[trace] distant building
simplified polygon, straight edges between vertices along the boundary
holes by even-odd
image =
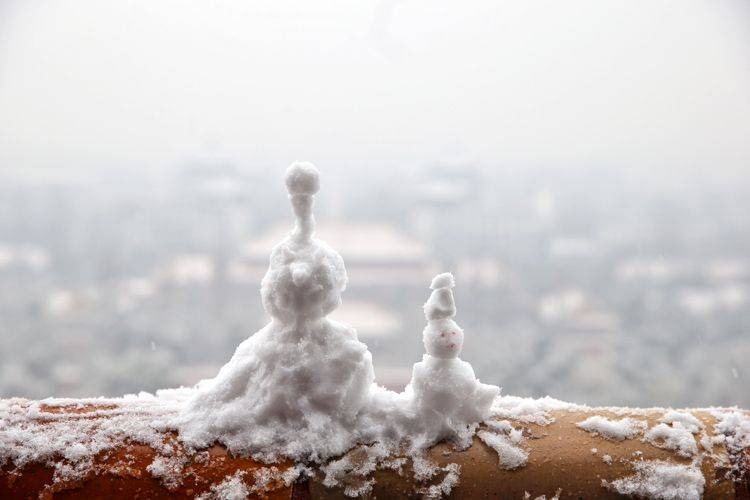
[[[315,231],[316,237],[321,239],[337,250],[344,259],[349,277],[350,288],[381,286],[395,287],[402,286],[414,286],[424,289],[439,268],[427,248],[423,243],[406,235],[393,225],[379,222],[363,222],[349,223],[327,222],[318,224]],[[240,257],[231,262],[228,271],[230,281],[259,283],[268,268],[270,250],[288,234],[291,228],[287,222],[276,226],[258,238],[247,241],[242,247]]]
[[[394,336],[402,327],[402,321],[394,310],[376,302],[363,300],[345,300],[340,307],[331,314],[331,319],[355,326],[360,338],[365,341],[376,338]]]

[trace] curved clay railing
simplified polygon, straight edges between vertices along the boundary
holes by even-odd
[[[345,456],[322,464],[265,463],[231,455],[219,444],[203,450],[187,450],[172,430],[160,430],[161,421],[174,411],[127,400],[52,400],[42,404],[22,399],[0,400],[0,464],[0,498],[176,498],[345,498],[348,494],[376,498],[537,498],[620,498],[624,495],[651,498],[750,498],[748,471],[750,448],[745,449],[750,413],[733,410],[688,410],[676,415],[693,415],[697,426],[678,440],[668,432],[654,433],[653,429],[690,429],[688,424],[671,422],[668,411],[661,409],[595,408],[579,407],[545,410],[538,400],[511,398],[511,403],[495,409],[493,417],[481,425],[469,449],[457,450],[442,442],[418,457],[375,454],[373,445],[354,449]],[[619,435],[623,417],[637,423],[630,437]],[[510,428],[515,432],[499,444],[490,435],[501,436]],[[77,441],[61,444],[66,435]],[[525,459],[518,463],[517,450]]]

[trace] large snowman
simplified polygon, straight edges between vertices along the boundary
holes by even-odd
[[[319,190],[319,173],[311,163],[293,163],[286,172],[286,184],[296,221],[292,233],[273,249],[268,270],[261,284],[262,305],[272,319],[269,324],[239,345],[234,355],[215,378],[201,382],[177,422],[181,439],[195,446],[206,446],[217,440],[225,444],[235,453],[248,453],[262,459],[273,460],[282,456],[316,460],[323,449],[326,454],[343,453],[356,437],[356,416],[367,402],[368,390],[374,379],[371,355],[350,326],[329,320],[326,316],[340,305],[342,291],[346,288],[347,276],[342,257],[326,244],[314,238],[313,195]]]
[[[444,273],[435,277],[431,284],[432,293],[423,308],[428,323],[423,332],[423,341],[426,352],[422,361],[414,364],[411,381],[406,391],[410,396],[417,416],[427,434],[423,438],[427,441],[446,438],[462,441],[470,438],[475,424],[487,418],[493,401],[500,391],[497,386],[484,384],[477,379],[471,365],[459,358],[463,344],[464,335],[462,330],[453,319],[456,313],[456,309],[453,295],[454,279],[451,273]]]

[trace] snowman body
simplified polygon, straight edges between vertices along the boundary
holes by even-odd
[[[458,358],[437,358],[426,353],[421,362],[415,363],[412,374],[411,389],[414,395],[414,403],[419,412],[429,418],[442,419],[450,427],[464,423],[476,422],[486,418],[483,409],[489,408],[498,391],[496,387],[482,384],[478,381],[470,364]]]

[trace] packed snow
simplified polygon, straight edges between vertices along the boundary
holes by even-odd
[[[588,432],[605,438],[611,440],[620,441],[633,438],[647,427],[646,421],[629,418],[625,418],[618,420],[611,420],[601,416],[596,415],[576,424],[580,428]]]
[[[262,305],[273,319],[268,325],[239,345],[234,355],[214,379],[202,381],[176,423],[182,440],[196,447],[203,447],[219,440],[235,453],[248,454],[272,462],[283,456],[316,460],[345,452],[357,439],[356,419],[368,404],[368,391],[374,380],[372,358],[366,346],[358,340],[356,331],[350,326],[329,320],[325,316],[339,306],[347,281],[346,269],[339,254],[322,242],[313,238],[314,220],[312,213],[313,195],[319,188],[318,171],[310,163],[295,163],[287,171],[286,182],[295,217],[295,227],[291,234],[273,249],[268,270],[261,284]]]
[[[700,468],[696,465],[687,465],[675,464],[663,461],[655,460],[651,461],[638,461],[633,464],[636,474],[609,482],[603,481],[603,485],[616,492],[625,495],[656,500],[699,500],[702,496],[705,485],[705,480]]]
[[[487,418],[499,388],[478,382],[471,365],[459,359],[464,333],[454,320],[453,276],[447,273],[434,277],[431,295],[424,307],[428,323],[422,335],[426,351],[422,361],[414,365],[412,380],[403,394],[389,391],[375,385],[371,354],[351,326],[329,320],[326,316],[339,306],[348,279],[341,255],[314,236],[313,196],[320,187],[318,170],[310,163],[293,163],[286,172],[286,184],[295,218],[294,231],[273,249],[268,270],[261,284],[262,304],[273,320],[243,343],[215,378],[202,381],[174,425],[180,430],[180,439],[192,447],[204,447],[218,440],[233,452],[272,462],[284,457],[316,461],[342,454],[359,442],[409,443],[414,451],[448,438],[468,446],[478,423]]]

